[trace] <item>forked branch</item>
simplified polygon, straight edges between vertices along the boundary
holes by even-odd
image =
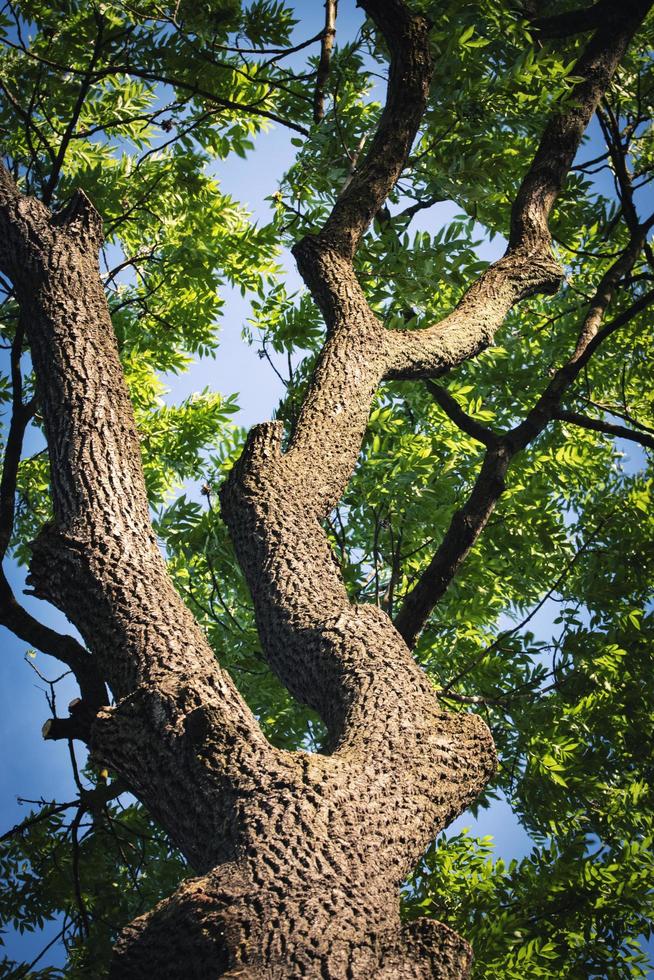
[[[266,767],[271,753],[257,723],[228,676],[219,669],[213,651],[173,587],[151,527],[136,428],[101,279],[98,258],[102,232],[99,216],[84,194],[78,193],[55,215],[36,200],[22,196],[7,170],[0,166],[0,270],[11,279],[28,335],[50,455],[55,522],[34,541],[30,580],[36,594],[63,609],[85,638],[90,655],[70,638],[58,637],[35,622],[5,596],[6,623],[38,646],[56,654],[79,674],[84,667],[108,682],[118,705],[98,710],[99,693],[86,720],[92,747],[100,759],[121,771],[133,791],[153,807],[190,860],[202,867],[231,852],[234,837],[224,830],[238,823],[233,800],[223,789],[244,779],[244,757],[255,767]],[[207,780],[197,747],[199,737],[232,760],[218,782]],[[178,792],[169,785],[173,770],[187,783],[183,798],[196,801],[180,813]],[[58,724],[62,736],[79,733],[79,710]],[[5,481],[6,492],[13,491],[18,454],[13,450]],[[235,746],[244,754],[236,763]],[[215,819],[224,827],[218,834]],[[58,733],[50,726],[47,737]]]
[[[624,252],[613,264],[601,280],[581,326],[574,351],[562,367],[558,369],[524,420],[510,430],[497,435],[489,443],[485,458],[469,498],[455,514],[439,548],[413,588],[408,594],[395,620],[395,625],[409,646],[414,645],[428,618],[456,575],[469,552],[481,534],[505,488],[505,480],[511,461],[540,435],[553,419],[562,417],[561,401],[599,346],[618,329],[654,303],[654,290],[639,298],[612,320],[600,327],[603,318],[621,280],[632,268],[641,252],[651,221],[640,226]],[[470,434],[470,419],[460,410],[453,410],[451,395],[444,399],[440,395],[439,402],[453,421]],[[585,426],[609,433],[609,427],[589,424]]]

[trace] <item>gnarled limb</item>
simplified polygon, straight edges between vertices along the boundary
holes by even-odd
[[[55,522],[34,541],[30,580],[37,594],[63,609],[82,634],[93,657],[93,666],[119,700],[117,707],[101,709],[92,727],[91,743],[98,756],[122,771],[131,788],[156,812],[180,847],[198,867],[211,866],[220,854],[233,849],[236,823],[233,778],[241,764],[256,772],[272,755],[256,723],[228,677],[219,668],[209,646],[170,582],[151,527],[141,467],[139,443],[99,273],[100,219],[90,203],[79,193],[63,211],[53,215],[38,201],[21,196],[4,167],[0,171],[0,268],[12,281],[27,328],[50,455]],[[199,706],[213,707],[221,721],[216,736],[228,761],[219,780],[208,780],[184,723]],[[135,704],[140,705],[138,726],[129,726]]]

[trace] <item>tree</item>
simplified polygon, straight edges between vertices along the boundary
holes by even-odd
[[[368,19],[354,42],[335,48],[335,5],[328,0],[318,57],[299,68],[308,44],[291,43],[291,14],[279,3],[158,6],[148,1],[129,6],[25,3],[4,7],[0,270],[4,278],[3,333],[11,347],[10,418],[0,496],[3,548],[29,564],[33,592],[65,612],[84,641],[61,635],[30,616],[1,581],[1,620],[25,642],[58,659],[76,678],[81,696],[43,728],[46,740],[83,740],[91,749],[87,778],[74,805],[47,805],[10,836],[4,864],[11,898],[29,923],[64,908],[72,923],[70,976],[99,976],[119,926],[111,977],[464,977],[475,941],[478,976],[645,976],[636,939],[647,932],[651,902],[651,778],[648,585],[652,556],[641,547],[649,522],[647,474],[621,465],[615,436],[650,452],[654,442],[647,365],[653,266],[643,188],[652,175],[647,0],[552,5],[547,17],[506,4],[361,0]],[[277,421],[256,425],[246,438],[227,427],[231,403],[208,393],[176,410],[160,406],[157,372],[182,369],[189,355],[213,351],[220,280],[254,291],[252,330],[262,330],[262,355],[287,354],[290,373]],[[207,170],[208,161],[248,152],[251,137],[270,120],[292,128],[299,153],[273,201],[277,214],[268,228],[253,229]],[[459,812],[500,790],[507,792],[539,847],[518,866],[488,865],[485,841],[432,842]],[[275,241],[290,243],[308,292],[294,298],[276,277]],[[434,236],[407,231],[418,212],[451,200],[463,211]],[[551,644],[526,630],[538,607],[554,596],[561,601],[560,634]],[[43,427],[48,448],[52,514],[38,492],[48,483],[43,454],[18,462],[29,422]],[[477,225],[508,240],[504,254],[489,264],[474,252]],[[166,497],[175,481],[203,474],[206,505]],[[389,67],[384,108],[370,99],[369,80],[378,63]],[[70,840],[67,863],[46,872],[40,859]],[[577,157],[593,115],[598,114],[590,161]],[[401,916],[398,893],[423,856]],[[132,892],[110,891],[116,861]],[[127,788],[142,805],[120,810],[115,800]],[[609,167],[616,192],[605,191],[596,175]],[[497,619],[508,610],[518,624],[502,630]]]

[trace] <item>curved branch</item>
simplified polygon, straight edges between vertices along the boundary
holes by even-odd
[[[505,487],[504,481],[512,459],[538,437],[552,420],[559,416],[561,399],[599,346],[614,332],[654,302],[654,289],[642,297],[599,330],[599,326],[620,281],[636,262],[644,243],[647,225],[640,227],[625,251],[606,273],[599,285],[582,324],[575,349],[566,363],[558,370],[523,421],[497,438],[497,444],[490,444],[471,494],[462,508],[455,513],[441,544],[416,584],[408,594],[395,620],[396,627],[409,646],[413,646],[437,603],[443,596],[476,541],[484,529]],[[467,432],[469,427],[468,416],[461,419],[453,413],[449,416]]]
[[[480,471],[468,500],[454,515],[439,547],[416,584],[406,597],[393,624],[408,645],[412,648],[435,606],[445,593],[473,546],[485,527],[500,497],[505,489],[505,478],[513,455],[505,440],[498,440],[497,445],[487,450]]]
[[[388,333],[389,365],[386,378],[400,380],[438,376],[455,364],[479,353],[492,342],[495,333],[512,307],[522,299],[537,292],[557,292],[563,272],[551,253],[551,240],[548,223],[552,208],[562,188],[586,127],[624,54],[629,41],[652,5],[651,0],[635,0],[620,10],[618,20],[602,24],[575,65],[574,74],[581,78],[570,95],[569,108],[553,116],[545,129],[532,163],[522,182],[512,209],[509,245],[505,256],[490,266],[466,293],[453,312],[441,322],[424,330]]]
[[[499,438],[492,430],[480,423],[465,412],[448,390],[427,379],[425,384],[435,400],[455,425],[472,438],[490,448],[496,448],[499,443]]]
[[[654,436],[641,432],[600,419],[595,419],[579,413],[565,410],[559,410],[554,415],[554,419],[594,431],[635,442],[646,448],[654,449]]]
[[[100,275],[98,252],[103,234],[99,217],[85,195],[78,192],[64,209],[53,215],[38,202],[21,196],[6,169],[0,166],[0,268],[12,281],[28,333],[50,457],[55,524],[45,528],[33,544],[30,581],[37,595],[63,609],[82,634],[92,654],[93,663],[119,700],[116,707],[101,709],[91,727],[91,745],[97,756],[119,770],[132,790],[164,821],[173,838],[198,868],[232,855],[240,818],[235,808],[236,790],[254,769],[274,770],[273,752],[229,677],[219,668],[212,650],[170,581],[151,526],[140,456],[140,446]],[[197,739],[221,752],[226,764],[219,776],[208,778]],[[19,631],[26,614],[14,608],[11,625]],[[186,803],[180,812],[180,792]]]
[[[554,115],[546,127],[532,164],[520,188],[513,206],[511,218],[510,250],[522,247],[537,251],[549,246],[550,238],[547,222],[550,212],[567,176],[584,132],[626,51],[627,46],[652,5],[651,0],[629,0],[617,8],[615,18],[603,20],[574,67],[574,75],[581,78],[570,93],[569,106],[563,113]]]
[[[105,685],[97,669],[97,665],[84,647],[70,635],[61,634],[40,622],[26,611],[17,601],[3,571],[0,568],[0,623],[29,645],[50,656],[54,657],[67,666],[74,674],[84,702],[90,706],[97,707],[107,704],[108,699]]]

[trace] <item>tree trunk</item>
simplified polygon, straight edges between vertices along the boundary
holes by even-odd
[[[373,395],[383,379],[436,376],[484,349],[512,305],[529,294],[557,289],[561,271],[551,256],[547,218],[586,125],[648,3],[634,2],[609,37],[600,30],[578,63],[576,96],[547,132],[516,201],[510,249],[474,283],[450,317],[426,331],[397,333],[386,330],[369,308],[351,265],[356,246],[400,175],[425,107],[430,74],[427,22],[396,0],[367,0],[362,4],[384,33],[392,56],[387,103],[369,153],[338,200],[322,232],[297,244],[298,265],[326,320],[328,336],[288,449],[282,453],[279,424],[256,426],[221,496],[223,512],[252,593],[264,653],[271,667],[294,695],[322,715],[330,736],[323,755],[272,748],[170,582],[150,524],[137,433],[99,274],[100,220],[83,194],[57,215],[19,193],[6,170],[0,167],[0,269],[12,279],[27,325],[50,453],[55,520],[35,541],[31,575],[36,593],[62,609],[77,626],[116,700],[115,706],[89,705],[89,739],[94,758],[114,768],[166,829],[200,877],[189,880],[158,907],[126,928],[117,945],[111,977],[214,980],[219,976],[356,978],[465,977],[472,959],[469,946],[444,925],[428,920],[401,926],[398,891],[431,839],[474,800],[495,769],[491,735],[478,716],[444,711],[401,636],[379,608],[351,604],[321,524],[338,501],[356,463]]]
[[[223,495],[223,508],[252,588],[261,636],[272,667],[296,695],[322,713],[330,733],[329,754],[290,753],[272,749],[171,584],[149,522],[137,435],[99,274],[100,224],[91,204],[79,194],[65,213],[53,216],[37,202],[20,197],[6,175],[3,186],[5,205],[12,213],[11,275],[26,317],[50,452],[55,520],[34,543],[30,578],[36,594],[61,608],[78,627],[118,702],[95,713],[89,740],[95,759],[114,768],[157,818],[202,877],[186,882],[174,896],[124,930],[111,974],[117,978],[251,976],[465,976],[472,954],[466,943],[437,922],[400,926],[399,888],[433,836],[474,799],[494,769],[494,749],[485,724],[475,716],[442,712],[425,677],[386,615],[372,606],[351,606],[319,520],[336,501],[354,463],[381,363],[373,358],[360,396],[361,371],[349,369],[349,348],[364,327],[352,308],[348,328],[328,348],[318,373],[324,390],[308,402],[295,447],[282,457],[277,424],[256,427]],[[321,466],[312,465],[337,371],[353,395],[328,437],[343,443]]]

